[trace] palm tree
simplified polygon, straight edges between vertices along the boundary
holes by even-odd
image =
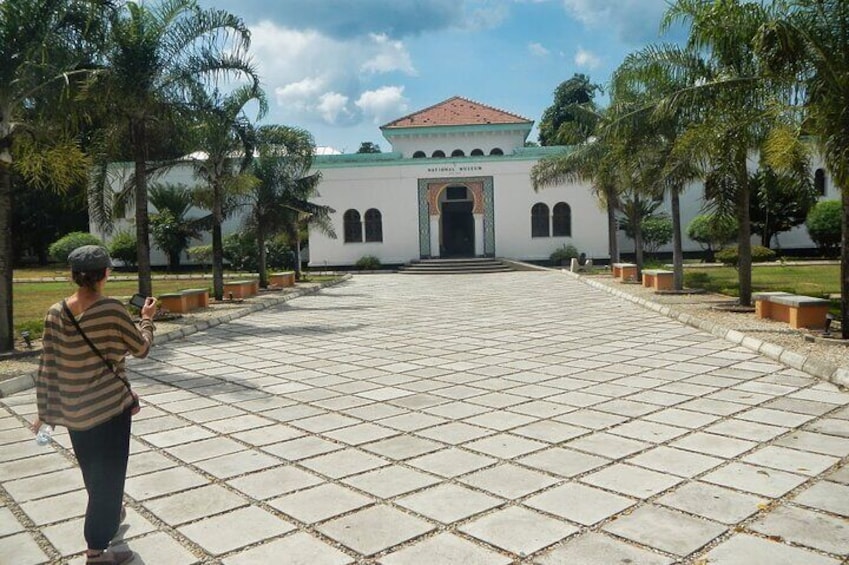
[[[111,227],[113,199],[134,208],[138,249],[139,293],[151,296],[151,279],[147,176],[153,166],[151,155],[162,135],[151,135],[155,130],[167,131],[167,125],[187,118],[193,108],[191,102],[212,82],[220,79],[245,77],[258,86],[258,77],[245,55],[250,36],[249,30],[241,19],[224,11],[199,8],[195,0],[163,0],[155,4],[125,2],[111,19],[109,42],[103,60],[103,70],[95,75],[89,91],[112,118],[111,127],[104,132],[99,154],[100,165],[93,179],[90,201],[90,213],[93,219],[107,230]],[[118,194],[113,196],[106,164],[121,154],[121,142],[129,136],[129,155],[134,164],[134,174]]]
[[[0,4],[0,352],[13,350],[14,344],[13,307],[12,186],[13,172],[34,186],[42,187],[61,194],[76,184],[84,183],[89,163],[67,126],[69,112],[66,86],[88,71],[100,26],[96,18],[103,9],[94,2],[67,0],[3,0]]]
[[[612,98],[620,108],[618,114],[625,114],[620,126],[635,130],[640,148],[654,152],[660,169],[656,178],[660,192],[669,194],[673,229],[673,289],[683,290],[683,252],[680,207],[680,196],[686,185],[700,176],[702,172],[694,160],[675,151],[678,138],[688,127],[691,113],[685,109],[660,113],[654,111],[657,102],[679,90],[692,86],[685,83],[687,75],[675,76],[669,72],[669,67],[658,62],[672,59],[682,62],[687,69],[698,65],[698,58],[674,45],[648,48],[629,55],[614,74]]]
[[[157,213],[152,216],[151,225],[154,240],[159,248],[168,255],[169,269],[174,270],[179,268],[181,255],[188,246],[191,240],[199,238],[206,227],[203,219],[186,217],[194,204],[194,194],[192,189],[182,184],[163,184],[157,183],[151,186],[149,193],[150,203],[157,209]]]
[[[583,106],[584,110],[581,114],[585,120],[593,122],[592,137],[558,155],[540,160],[531,170],[531,182],[535,191],[566,182],[589,182],[594,192],[607,210],[609,253],[611,262],[619,262],[616,212],[619,206],[619,195],[621,182],[619,157],[613,138],[603,127],[609,120],[606,112],[596,113],[592,107]]]
[[[216,300],[223,299],[223,249],[222,222],[236,207],[256,183],[255,177],[245,173],[252,161],[256,140],[256,130],[244,112],[247,105],[257,103],[259,107],[258,118],[265,114],[267,107],[264,92],[255,84],[241,86],[226,96],[216,91],[201,100],[199,120],[195,128],[196,146],[202,155],[193,162],[196,177],[204,183],[204,188],[200,193],[200,201],[211,213],[213,264],[213,292]]]
[[[844,0],[788,0],[780,3],[780,9],[775,17],[760,29],[757,39],[758,53],[772,75],[798,89],[800,108],[793,108],[796,118],[795,135],[773,137],[769,153],[772,162],[781,166],[785,156],[794,154],[791,142],[799,140],[803,133],[813,136],[819,147],[829,171],[842,196],[841,293],[841,317],[842,337],[849,340],[849,158],[849,61],[849,4]]]
[[[749,154],[761,149],[770,129],[774,124],[774,116],[768,111],[772,98],[780,94],[762,83],[762,69],[754,51],[754,38],[757,31],[770,17],[768,6],[737,0],[676,0],[664,15],[663,26],[667,27],[676,22],[688,24],[690,28],[687,49],[702,56],[697,58],[658,57],[656,61],[671,77],[680,77],[687,86],[662,99],[658,106],[658,113],[674,113],[689,107],[692,112],[692,123],[678,138],[674,147],[679,159],[695,161],[703,168],[709,207],[720,215],[734,215],[739,223],[738,267],[739,303],[747,306],[751,304],[751,250]]]
[[[306,226],[310,226],[336,238],[329,215],[335,212],[332,208],[310,202],[311,198],[318,196],[317,187],[321,177],[319,172],[311,172],[315,146],[312,136],[305,130],[283,126],[274,125],[258,128],[258,157],[254,162],[252,173],[260,181],[253,189],[251,207],[247,224],[256,232],[259,249],[260,286],[267,286],[265,251],[265,241],[269,236],[281,233],[287,234],[289,243],[295,247],[295,264],[296,276],[300,279],[301,230]]]

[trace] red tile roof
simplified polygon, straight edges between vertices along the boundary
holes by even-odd
[[[381,129],[442,126],[484,125],[489,124],[531,124],[533,121],[515,114],[460,97],[456,96],[437,104],[385,124]]]

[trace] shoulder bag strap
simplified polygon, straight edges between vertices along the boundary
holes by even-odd
[[[128,391],[132,394],[132,391],[128,381],[119,374],[114,367],[99,350],[81,328],[76,318],[68,306],[65,300],[62,300],[62,306],[64,311],[74,325],[77,330],[94,353],[96,353],[117,378],[124,384]]]

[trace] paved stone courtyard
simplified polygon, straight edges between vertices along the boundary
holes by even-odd
[[[194,563],[342,565],[347,563],[488,565],[508,563],[598,565],[621,564],[823,565],[849,563],[849,394],[738,347],[551,271],[479,276],[358,276],[343,284],[154,349],[149,359],[129,365],[144,408],[134,422],[127,492],[128,519],[121,531],[123,542],[139,554],[134,563],[181,565]],[[86,499],[65,431],[56,435],[58,447],[38,447],[24,424],[34,414],[34,393],[30,391],[0,400],[0,564],[83,563],[82,517]]]

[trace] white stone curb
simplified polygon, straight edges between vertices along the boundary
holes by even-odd
[[[155,336],[155,346],[186,337],[193,334],[274,306],[281,304],[298,297],[317,293],[322,289],[337,285],[351,278],[351,274],[345,274],[338,279],[321,283],[311,288],[297,289],[292,292],[276,298],[266,299],[262,302],[247,305],[244,309],[217,317],[197,321],[196,323]],[[0,399],[14,394],[35,387],[35,371],[28,373],[22,374],[0,382]]]
[[[707,332],[760,354],[815,377],[845,387],[849,387],[849,368],[842,368],[828,362],[785,349],[781,346],[746,335],[740,331],[724,327],[709,321],[678,311],[671,307],[638,297],[569,271],[561,270],[560,272],[578,280],[587,285],[632,302],[685,324]]]

